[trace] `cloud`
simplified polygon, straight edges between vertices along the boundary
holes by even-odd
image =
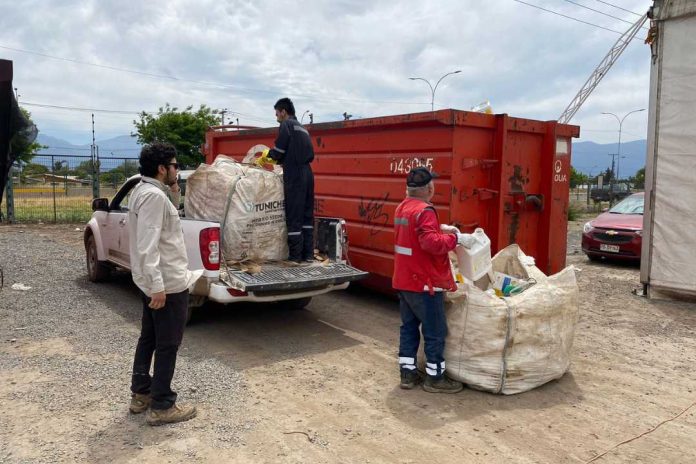
[[[488,98],[496,112],[543,120],[557,118],[619,36],[509,0],[393,1],[365,0],[277,2],[269,0],[203,1],[23,1],[0,0],[0,46],[47,54],[63,60],[0,48],[0,56],[14,61],[15,79],[22,101],[65,106],[151,112],[167,102],[180,107],[203,104],[227,110],[243,124],[274,126],[272,105],[280,96],[292,97],[299,113],[311,109],[317,122],[338,119],[343,111],[362,117],[430,110],[431,89],[424,82],[407,79],[420,76],[435,84],[439,77],[458,68],[463,71],[440,82],[435,97],[435,106],[466,109]],[[647,106],[649,75],[649,49],[635,40],[572,121],[582,126],[583,139],[606,143],[617,138],[603,111],[622,113]],[[82,144],[91,140],[91,114],[29,107],[42,132]],[[534,4],[615,30],[625,31],[630,25],[565,2],[546,0],[528,0]],[[99,139],[131,132],[133,115],[95,113]],[[644,138],[647,118],[631,116],[623,126],[627,137]],[[631,22],[637,17],[597,2],[580,2]],[[651,5],[647,0],[615,0],[616,5],[641,13]],[[134,73],[76,63],[70,60],[140,72]]]

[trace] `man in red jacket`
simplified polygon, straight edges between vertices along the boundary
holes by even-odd
[[[425,345],[426,367],[426,377],[423,387],[425,391],[436,393],[455,393],[463,390],[463,384],[452,380],[445,376],[444,350],[447,325],[444,310],[444,292],[456,290],[448,255],[459,244],[470,247],[474,238],[469,234],[460,234],[456,228],[444,225],[440,226],[436,211],[430,202],[435,192],[433,178],[438,176],[425,168],[419,167],[410,171],[407,177],[407,198],[397,207],[395,215],[395,253],[393,287],[399,292],[401,319],[399,357],[401,380],[400,388],[411,389],[421,382],[416,366],[416,358],[420,340],[421,325]]]

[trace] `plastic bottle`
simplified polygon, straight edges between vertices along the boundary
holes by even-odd
[[[490,241],[482,228],[476,228],[473,234],[475,241],[474,245],[468,249],[460,245],[456,247],[457,260],[458,260],[459,273],[465,278],[471,281],[476,281],[485,275],[492,268]]]

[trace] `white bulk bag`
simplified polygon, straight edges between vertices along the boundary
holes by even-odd
[[[187,218],[214,221],[220,222],[224,216],[229,191],[234,181],[245,174],[249,167],[236,162],[231,158],[220,155],[217,158],[224,158],[224,162],[217,162],[212,165],[202,164],[187,178],[184,200],[185,213]]]
[[[569,367],[572,343],[579,314],[578,303],[579,292],[573,266],[547,278],[516,245],[510,245],[493,257],[493,270],[524,278],[533,278],[538,282],[518,295],[502,298],[487,293],[473,285],[460,284],[458,291],[448,294],[446,308],[448,327],[445,349],[446,371],[451,378],[461,381],[473,388],[495,393],[512,394],[526,391],[563,376]]]
[[[221,223],[221,247],[223,259],[228,263],[238,262],[247,260],[262,261],[284,260],[288,258],[287,229],[285,221],[282,171],[269,172],[263,169],[238,163],[234,159],[219,155],[211,166],[203,164],[188,178],[185,199],[186,218],[210,220]]]

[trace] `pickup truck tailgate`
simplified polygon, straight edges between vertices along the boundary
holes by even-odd
[[[286,290],[295,290],[324,287],[330,285],[338,285],[343,283],[357,280],[367,277],[368,273],[354,268],[344,263],[333,263],[327,264],[317,263],[290,267],[282,264],[264,264],[260,272],[251,273],[241,270],[228,269],[226,275],[221,273],[221,277],[225,283],[238,290],[249,292],[262,292]]]

